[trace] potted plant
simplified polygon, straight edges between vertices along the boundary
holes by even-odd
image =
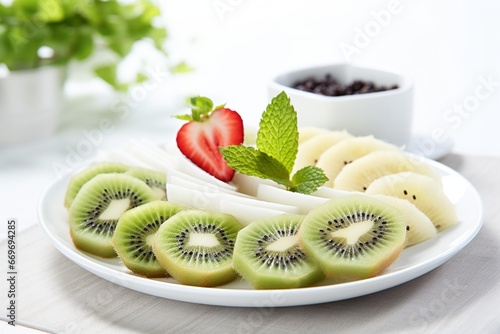
[[[63,105],[63,87],[67,66],[70,62],[86,60],[98,51],[106,50],[113,55],[112,60],[98,65],[94,70],[94,74],[112,86],[115,90],[124,91],[133,83],[145,80],[146,76],[139,72],[133,82],[120,82],[117,75],[117,68],[120,63],[130,52],[137,41],[149,40],[157,51],[166,54],[163,45],[167,35],[164,27],[155,25],[161,11],[152,3],[146,0],[121,2],[117,0],[14,0],[9,4],[0,4],[0,145],[31,139],[51,132],[57,125],[58,117]]]

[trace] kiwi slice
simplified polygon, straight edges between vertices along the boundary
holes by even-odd
[[[436,182],[433,178],[413,172],[403,172],[382,177],[374,181],[368,188],[366,194],[379,194],[392,196],[407,200],[412,203],[425,214],[426,214],[439,232],[451,226],[456,224],[458,220],[455,207],[448,197],[446,196],[440,183]]]
[[[306,255],[299,245],[297,233],[304,216],[287,214],[277,216],[256,221],[244,228],[238,235],[236,242],[233,259],[233,266],[238,273],[256,289],[274,289],[297,288],[311,285],[324,277],[322,271],[312,259]]]
[[[180,211],[184,209],[184,207],[164,201],[157,200],[141,205],[122,214],[118,221],[112,240],[112,243],[118,255],[127,268],[135,273],[149,277],[160,277],[168,275],[166,271],[157,260],[152,249],[153,240],[162,223]]]
[[[166,193],[166,189],[167,177],[165,173],[163,173],[147,169],[141,168],[133,168],[129,170],[124,174],[130,175],[139,179],[146,183],[150,187],[151,187],[155,195],[156,199],[161,200],[167,200]]]
[[[216,286],[225,284],[235,279],[237,275],[232,266],[233,252],[237,234],[244,226],[232,216],[222,213],[197,210],[184,210],[175,215],[162,224],[156,235],[153,245],[153,251],[160,263],[172,277],[182,284],[198,286]]]
[[[351,280],[368,278],[379,274],[394,262],[404,247],[406,235],[406,227],[402,212],[393,206],[365,195],[356,194],[334,199],[312,210],[305,218],[299,230],[299,242],[307,254],[315,258],[327,277]]]
[[[99,174],[83,185],[74,200],[69,210],[70,233],[76,247],[89,253],[103,257],[112,257],[117,256],[111,242],[114,231],[119,218],[125,211],[150,201],[154,200],[154,194],[150,187],[143,182],[129,175],[115,173]]]
[[[83,185],[94,177],[99,174],[110,173],[122,173],[127,171],[131,167],[118,163],[114,163],[104,162],[102,163],[98,163],[92,166],[73,176],[70,181],[66,191],[64,203],[65,207],[69,208],[78,193]]]

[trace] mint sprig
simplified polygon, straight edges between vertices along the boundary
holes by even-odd
[[[273,157],[283,164],[289,172],[292,170],[298,150],[298,136],[297,115],[286,94],[283,92],[271,100],[272,101],[262,115],[258,130],[256,143],[259,150]]]
[[[272,100],[262,115],[256,140],[257,148],[249,147],[243,145],[219,147],[221,153],[230,167],[242,174],[272,180],[286,187],[287,190],[307,194],[313,193],[319,187],[325,183],[328,179],[322,169],[314,166],[308,166],[301,169],[291,177],[292,171],[298,150],[298,134],[297,115],[286,93],[282,92]]]

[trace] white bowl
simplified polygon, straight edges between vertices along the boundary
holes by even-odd
[[[283,91],[289,96],[298,116],[299,126],[304,127],[308,126],[319,127],[334,130],[348,130],[351,134],[359,136],[371,135],[397,145],[404,145],[409,143],[412,133],[413,95],[413,85],[410,79],[402,75],[381,70],[353,66],[349,64],[333,64],[288,72],[280,75],[270,82],[268,89],[271,98]],[[296,81],[312,77],[323,79],[326,74],[330,74],[341,84],[349,84],[356,80],[372,81],[378,86],[390,86],[397,84],[399,88],[387,91],[343,96],[326,96],[291,88]]]

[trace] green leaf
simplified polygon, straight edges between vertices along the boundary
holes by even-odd
[[[173,73],[185,73],[192,72],[193,70],[193,68],[186,63],[185,62],[181,62],[171,67],[170,68],[170,72]]]
[[[64,19],[64,10],[61,5],[60,1],[54,0],[39,1],[39,7],[38,12],[35,17],[42,22],[47,23],[58,22]]]
[[[144,73],[142,72],[138,72],[140,73],[137,73],[135,82],[137,83],[141,83],[146,81],[148,80],[148,76]]]
[[[175,115],[172,117],[182,120],[191,121],[192,119],[192,115],[186,114],[182,115]]]
[[[230,167],[242,174],[272,180],[284,186],[290,191],[309,194],[316,190],[328,180],[323,170],[314,166],[309,166],[301,169],[290,179],[290,175],[298,149],[298,140],[297,117],[288,97],[284,92],[273,99],[262,116],[257,136],[257,149],[241,145],[237,146],[219,147],[221,153]]]
[[[282,163],[290,174],[292,170],[298,150],[298,136],[297,115],[286,93],[282,92],[271,101],[262,116],[259,126],[259,130],[257,134],[257,148]]]
[[[168,36],[167,31],[165,28],[161,27],[162,28],[155,28],[150,31],[149,32],[149,36],[153,41],[154,45],[156,49],[161,51],[164,52],[163,48],[163,44]]]
[[[292,185],[289,190],[305,194],[310,194],[317,190],[321,186],[325,183],[328,179],[324,172],[321,168],[314,166],[306,166],[296,172],[292,178]]]
[[[119,83],[117,79],[117,65],[115,64],[106,64],[108,65],[103,65],[94,69],[95,73],[103,80],[113,87],[115,89],[119,91],[125,91],[127,90],[129,86],[127,84]]]
[[[159,24],[160,8],[149,0],[126,1],[116,0],[14,0],[0,2],[0,62],[12,70],[32,69],[49,63],[66,64],[73,60],[85,60],[97,50],[115,51],[118,61],[122,61],[130,52],[137,41],[147,41],[153,43],[157,50],[164,57],[168,56],[164,46],[167,35],[167,29]],[[97,75],[118,90],[126,90],[131,85],[117,82],[116,75],[110,66],[94,69]],[[50,59],[40,59],[37,52],[43,45],[54,49],[54,57]],[[178,67],[172,69],[173,74],[191,70],[187,65],[181,63]],[[145,78],[141,76],[134,82],[141,82]]]
[[[116,64],[106,64],[95,68],[95,72],[98,76],[109,84],[112,85],[116,84],[117,68]]]
[[[226,104],[224,103],[225,104],[221,104],[214,107],[214,110],[217,110],[225,108]]]
[[[196,121],[200,121],[202,116],[208,115],[213,109],[213,104],[212,100],[207,97],[199,96],[195,97],[191,97],[190,101],[192,112],[192,119]]]
[[[92,34],[90,30],[84,30],[82,29],[80,36],[79,42],[76,45],[76,47],[74,51],[76,59],[81,60],[83,60],[89,57],[92,53],[94,49],[94,43]]]
[[[84,19],[88,20],[88,24],[93,26],[97,24],[102,21],[102,17],[101,17],[99,12],[97,6],[93,5],[92,0],[72,0],[66,4],[65,11],[68,14],[77,14],[81,15]]]
[[[272,180],[288,187],[292,185],[289,179],[289,173],[283,164],[265,153],[252,148],[241,145],[233,146],[221,147],[218,148],[229,166],[240,173],[251,176],[255,176],[260,178]]]

